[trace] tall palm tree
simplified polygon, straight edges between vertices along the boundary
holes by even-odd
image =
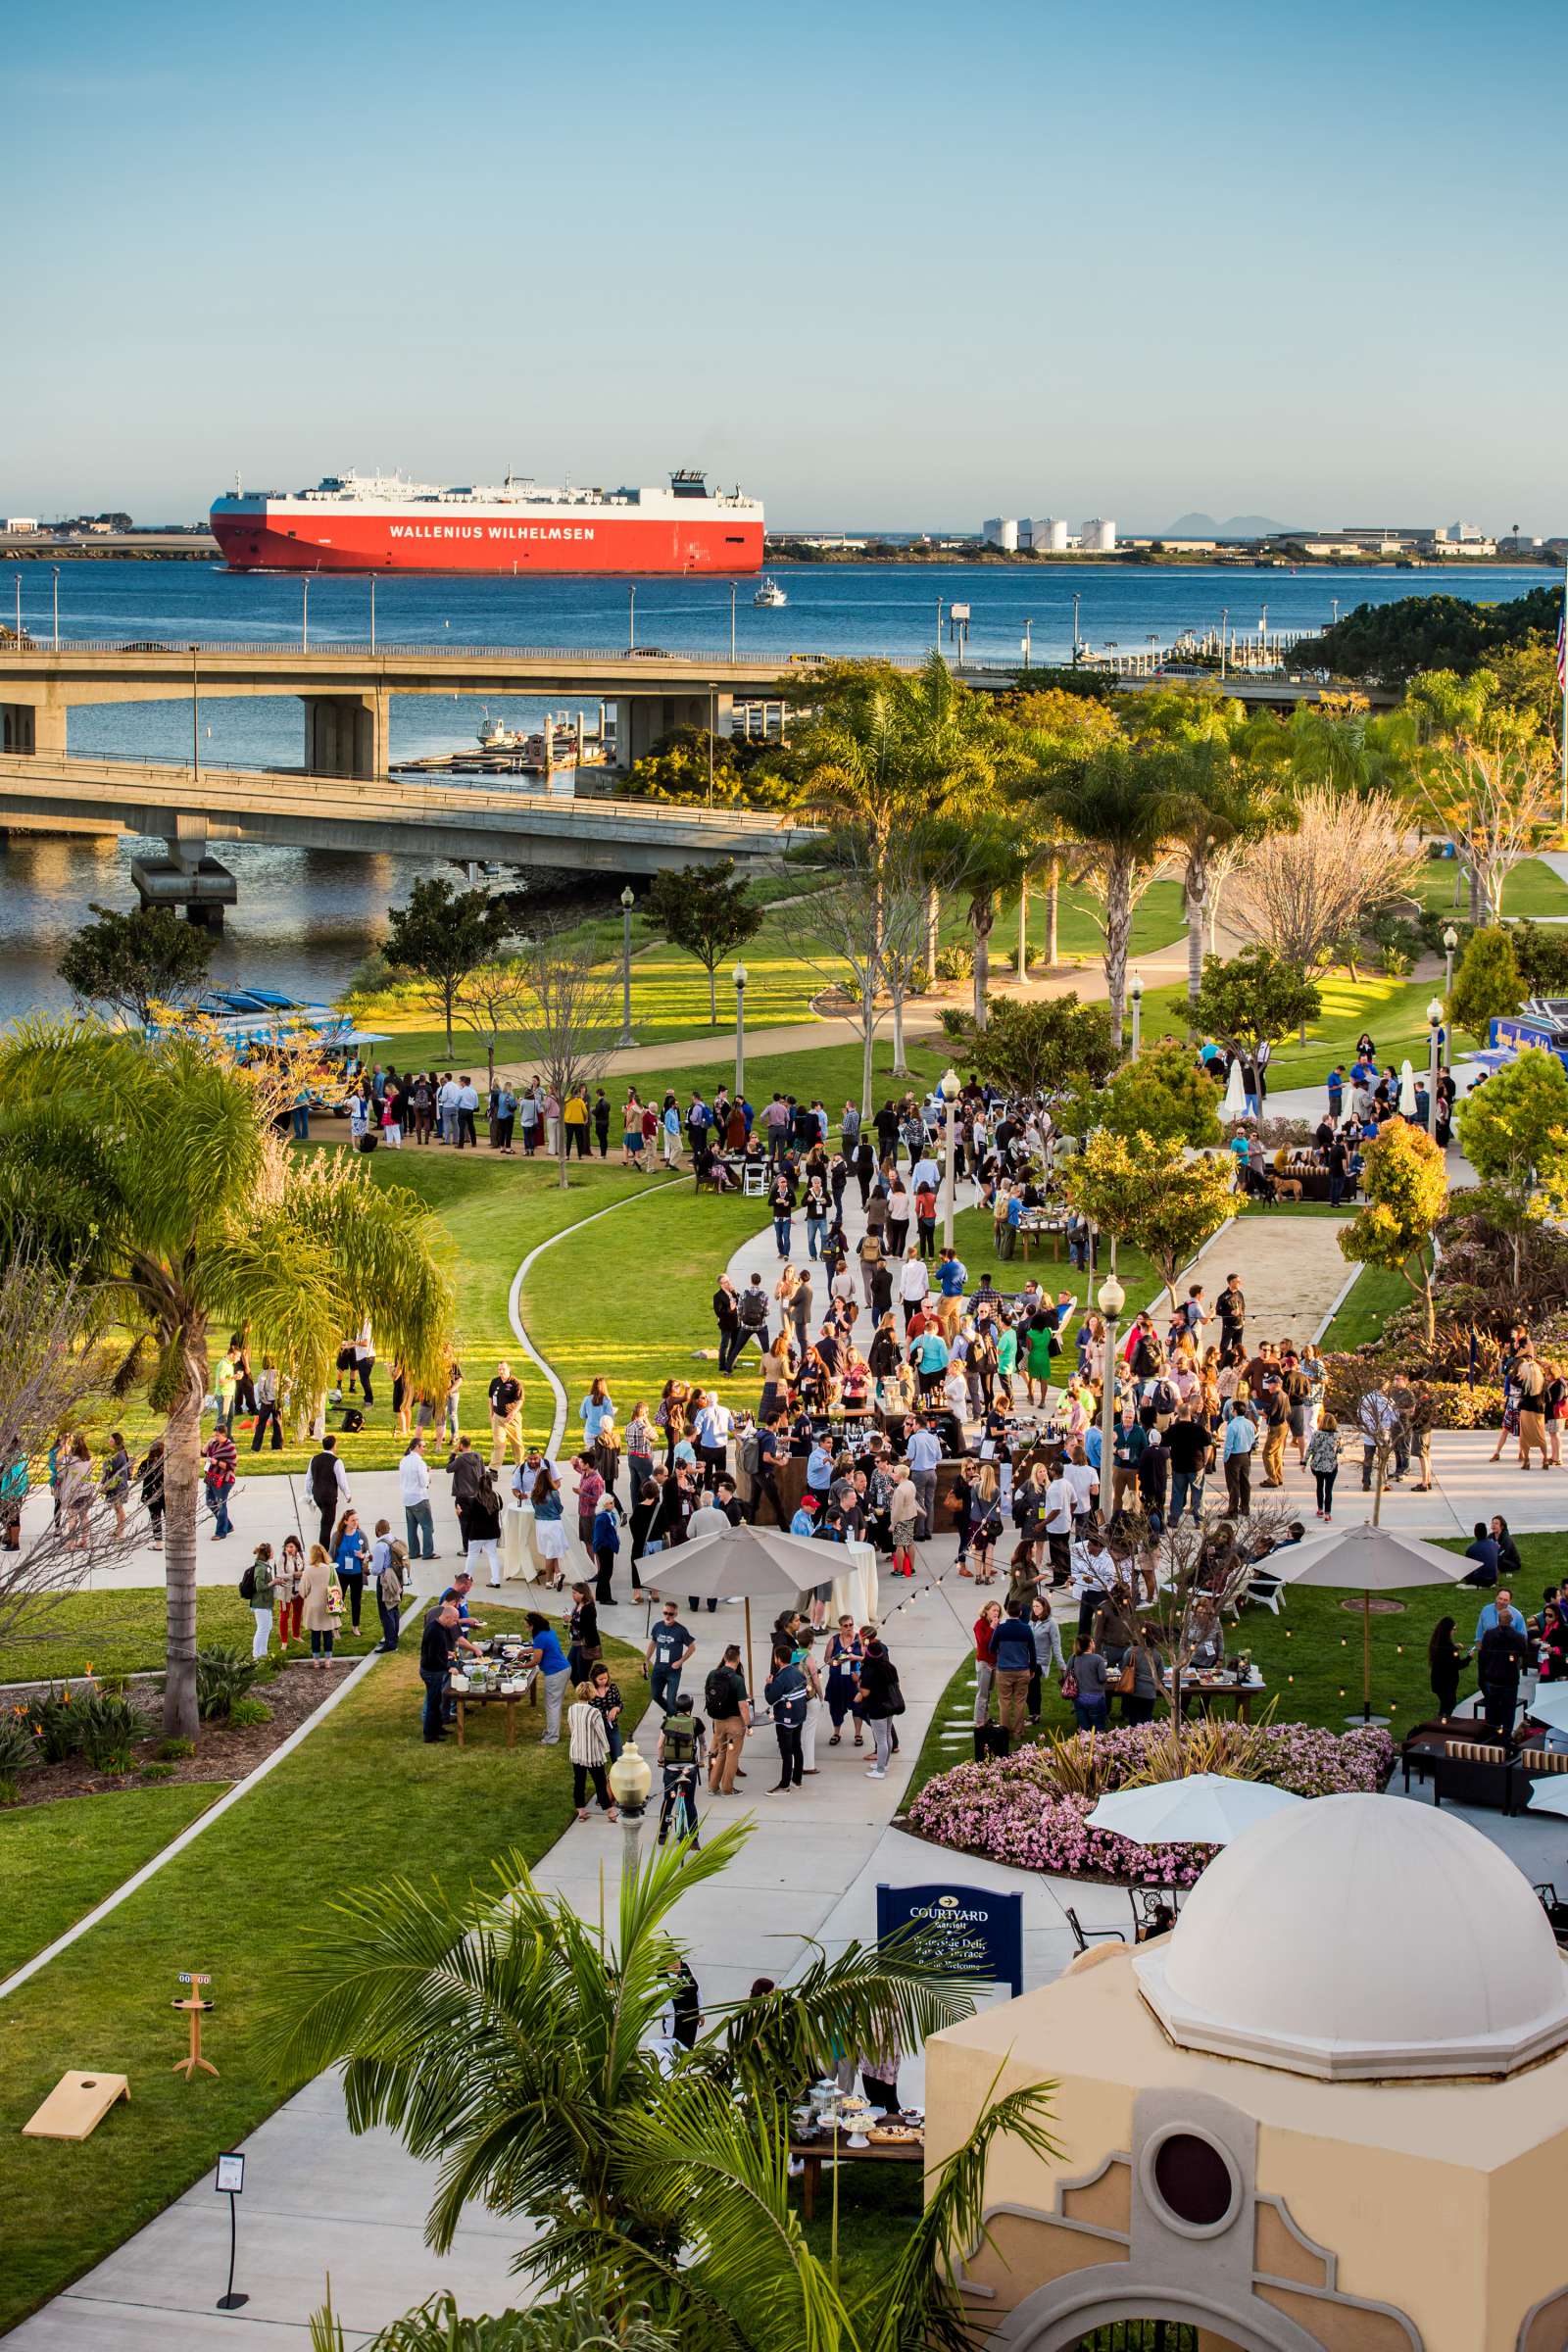
[[[1108,1001],[1114,1036],[1119,1047],[1123,1034],[1128,957],[1133,920],[1138,904],[1167,862],[1170,840],[1167,804],[1177,754],[1167,749],[1115,742],[1043,773],[1031,803],[1042,815],[1058,821],[1078,847],[1073,861],[1076,878],[1087,880],[1101,902]]]
[[[293,1153],[276,1130],[277,1084],[235,1068],[206,1042],[186,1035],[145,1040],[87,1026],[28,1024],[0,1043],[0,1240],[12,1242],[31,1225],[34,1202],[51,1201],[48,1247],[73,1260],[95,1298],[104,1328],[124,1342],[118,1386],[141,1386],[164,1417],[168,1645],[164,1723],[170,1737],[196,1737],[196,1540],[203,1400],[210,1385],[212,1348],[238,1328],[287,1369],[308,1411],[324,1395],[341,1336],[372,1315],[381,1348],[402,1360],[412,1389],[433,1393],[447,1366],[453,1302],[440,1231],[429,1208],[409,1191],[374,1183],[368,1162],[335,1152]]]
[[[1231,745],[1209,740],[1175,752],[1162,810],[1170,841],[1184,855],[1183,884],[1188,932],[1188,993],[1190,1003],[1196,1002],[1202,975],[1205,930],[1210,924],[1216,865],[1224,854],[1239,851],[1274,826],[1289,821],[1289,810],[1279,790],[1257,774]]]
[[[518,1856],[496,1864],[497,1886],[455,1897],[399,1881],[344,1898],[336,1927],[310,1940],[288,1985],[277,2055],[291,2068],[342,2064],[351,2128],[392,2127],[416,2156],[440,2160],[426,2241],[447,2251],[468,2199],[532,2222],[534,2234],[516,2264],[544,2296],[597,2299],[601,2309],[669,2328],[684,2352],[905,2352],[968,2343],[951,2263],[980,2232],[987,2157],[1004,2132],[1049,2157],[1045,2092],[1033,2088],[997,2101],[944,2170],[893,2274],[863,2302],[843,2296],[834,2270],[811,2254],[788,2195],[788,2098],[850,2050],[915,2044],[973,2006],[965,1984],[931,1968],[908,1940],[813,1959],[787,1988],[714,2007],[693,2049],[658,2057],[649,2045],[682,1949],[669,1934],[669,1912],[688,1888],[722,1873],[749,1833],[737,1823],[698,1852],[682,1841],[622,1878],[613,1935],[538,1889]],[[535,2338],[497,2320],[470,2352],[534,2352]],[[437,2352],[438,2334],[391,2334],[386,2352]]]

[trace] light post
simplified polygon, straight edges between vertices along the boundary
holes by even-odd
[[[1026,618],[1022,641],[1023,664],[1026,672],[1030,666],[1032,648],[1032,617]]]
[[[648,1763],[635,1746],[628,1745],[610,1767],[608,1777],[610,1788],[620,1813],[623,1839],[622,1870],[623,1883],[636,1879],[639,1866],[639,1839],[646,1816],[646,1804],[652,1782],[652,1773]]]
[[[938,1089],[946,1109],[945,1128],[945,1167],[944,1247],[950,1249],[955,1246],[955,1188],[956,1129],[955,1106],[960,1092],[960,1082],[956,1071],[950,1067],[940,1080]]]
[[[1080,593],[1075,592],[1072,599],[1073,615],[1072,638],[1072,666],[1077,667],[1080,656],[1080,631],[1079,620]]]
[[[619,895],[623,917],[622,995],[622,1026],[618,1046],[624,1048],[635,1044],[631,1030],[631,923],[636,895],[628,884]]]
[[[1130,981],[1131,1020],[1132,1025],[1131,1044],[1131,1058],[1136,1061],[1140,1054],[1141,1047],[1141,1011],[1145,986],[1141,974],[1135,970]]]
[[[373,658],[376,651],[376,584],[374,572],[368,575],[369,599],[369,651]]]
[[[1125,1293],[1112,1271],[1100,1286],[1098,1303],[1104,1325],[1102,1389],[1101,1417],[1102,1448],[1100,1471],[1102,1524],[1108,1525],[1107,1496],[1109,1493],[1114,1456],[1115,1411],[1115,1368],[1118,1322],[1125,1300]]]
[[[1430,1040],[1429,1064],[1429,1095],[1427,1124],[1429,1134],[1435,1137],[1437,1118],[1437,1102],[1440,1050],[1445,1014],[1444,1001],[1433,997],[1426,1009]]]
[[[635,651],[635,582],[628,584],[629,596],[628,618],[628,652]]]
[[[735,1100],[738,1105],[744,1097],[745,1063],[744,1004],[748,974],[744,962],[738,960],[731,973],[736,996],[735,1077]]]
[[[190,647],[192,686],[192,753],[193,782],[200,783],[198,666],[198,646],[193,643]]]
[[[302,651],[308,650],[308,619],[309,572],[302,574],[302,632],[301,643]]]
[[[1220,679],[1225,680],[1226,668],[1228,642],[1228,608],[1222,608],[1222,617],[1220,659]]]
[[[16,565],[14,578],[15,598],[15,638],[16,648],[20,651],[22,639],[22,567],[20,563]]]
[[[936,641],[936,650],[940,655],[942,644],[943,618],[945,600],[940,594],[937,599]]]
[[[1443,944],[1446,957],[1445,1000],[1452,993],[1453,960],[1458,942],[1458,933],[1450,922],[1443,932]]]
[[[731,581],[729,588],[730,612],[730,658],[733,664],[736,658],[736,614],[737,583]]]
[[[59,609],[59,595],[60,567],[56,564],[53,569],[53,649],[57,654],[60,649]]]

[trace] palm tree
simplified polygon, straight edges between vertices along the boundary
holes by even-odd
[[[1188,929],[1188,992],[1190,1004],[1195,1003],[1201,983],[1205,931],[1211,924],[1217,863],[1289,817],[1279,792],[1270,789],[1228,745],[1210,741],[1174,754],[1174,767],[1163,808],[1170,841],[1184,854],[1183,888]]]
[[[164,1722],[169,1737],[196,1738],[196,1538],[203,1399],[210,1384],[212,1341],[239,1328],[289,1370],[308,1412],[324,1395],[341,1337],[372,1314],[380,1347],[403,1361],[411,1388],[433,1393],[447,1366],[453,1299],[434,1215],[413,1193],[372,1182],[368,1162],[335,1152],[293,1153],[277,1132],[278,1082],[239,1070],[202,1039],[185,1035],[144,1040],[88,1026],[27,1024],[0,1043],[0,1238],[15,1245],[39,1198],[51,1201],[48,1247],[74,1263],[95,1297],[102,1325],[124,1345],[116,1387],[141,1386],[164,1416],[168,1644]]]
[[[972,2008],[966,1985],[927,1965],[910,1939],[811,1960],[787,1988],[723,2005],[692,2048],[661,2062],[649,2045],[681,1950],[667,1929],[671,1908],[687,1889],[722,1873],[750,1833],[736,1823],[698,1852],[682,1841],[622,1878],[613,1936],[539,1890],[517,1855],[496,1864],[497,1886],[457,1898],[399,1880],[344,1898],[335,1928],[310,1940],[290,1984],[275,2056],[290,2071],[341,2064],[352,2129],[393,2128],[414,2155],[441,2163],[425,2238],[446,2252],[470,2198],[532,2223],[533,2238],[516,2262],[539,2292],[671,2330],[685,2352],[907,2352],[968,2343],[951,2260],[980,2232],[987,2158],[1003,2133],[1049,2157],[1045,2093],[1033,2087],[997,2101],[940,2175],[896,2269],[863,2303],[845,2299],[835,2274],[809,2251],[788,2196],[787,2100],[798,2087],[860,2047],[912,2046]],[[510,2319],[472,2339],[474,2352],[543,2352],[563,2339],[506,2332]],[[387,2337],[387,2352],[433,2352],[449,2339],[428,2332]]]
[[[1166,810],[1176,754],[1164,748],[1114,742],[1044,773],[1030,803],[1041,816],[1056,820],[1078,846],[1074,878],[1087,880],[1102,903],[1107,993],[1114,1036],[1119,1047],[1123,1033],[1128,956],[1133,919],[1138,903],[1165,865],[1170,837]]]

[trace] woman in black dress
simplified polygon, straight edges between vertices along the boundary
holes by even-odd
[[[1459,1674],[1471,1656],[1470,1650],[1459,1650],[1454,1640],[1455,1621],[1451,1615],[1446,1615],[1435,1625],[1429,1644],[1429,1681],[1438,1702],[1438,1712],[1441,1718],[1450,1718],[1456,1710]]]

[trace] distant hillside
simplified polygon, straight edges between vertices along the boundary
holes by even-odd
[[[1183,514],[1168,526],[1170,536],[1182,537],[1253,538],[1274,534],[1288,527],[1270,517],[1258,514],[1241,514],[1219,521],[1206,513],[1197,512]]]

